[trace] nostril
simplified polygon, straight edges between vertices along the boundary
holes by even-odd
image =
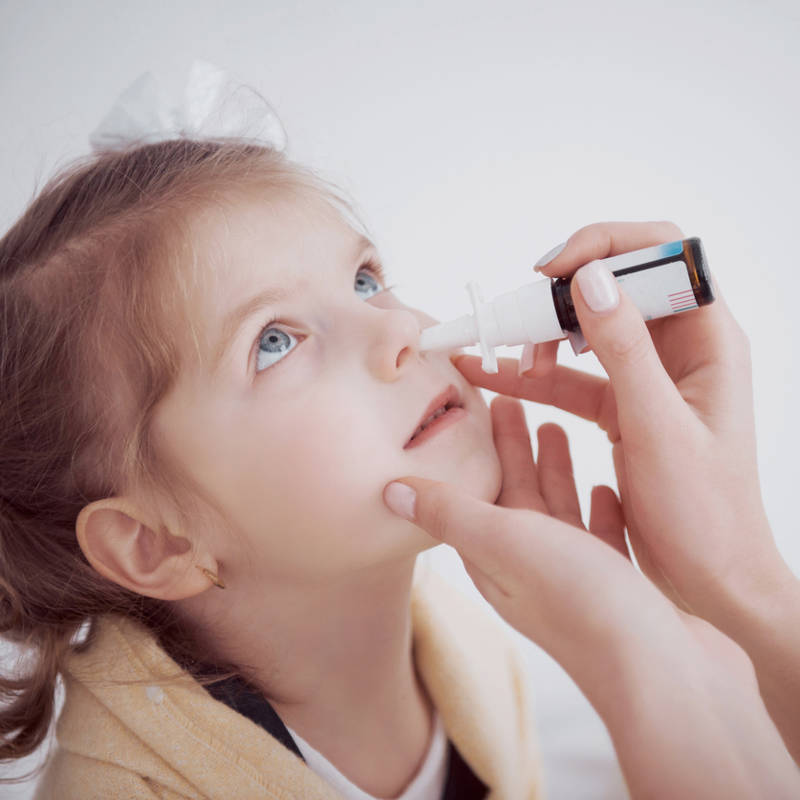
[[[412,351],[410,347],[406,346],[407,347],[402,348],[398,354],[396,362],[396,366],[399,368],[413,355]]]

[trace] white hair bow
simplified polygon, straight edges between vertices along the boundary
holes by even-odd
[[[243,137],[282,151],[286,147],[287,139],[285,131],[276,113],[266,100],[252,88],[231,81],[225,71],[206,61],[194,60],[180,105],[168,108],[160,84],[151,72],[145,72],[121,93],[109,112],[89,136],[90,144],[94,152],[125,149],[135,143],[145,144],[174,139],[214,139],[226,137]]]

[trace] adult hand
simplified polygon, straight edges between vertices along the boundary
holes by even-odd
[[[609,222],[590,225],[574,232],[558,255],[540,270],[549,277],[567,276],[578,270],[572,283],[572,298],[584,336],[611,380],[554,364],[558,341],[538,346],[536,364],[520,377],[517,360],[498,359],[499,373],[492,375],[482,372],[477,356],[459,356],[453,361],[471,383],[510,396],[550,404],[597,423],[609,436],[628,535],[638,561],[647,575],[679,605],[716,623],[743,602],[766,603],[762,596],[795,579],[778,554],[763,507],[757,471],[749,342],[715,285],[716,301],[711,305],[645,323],[637,308],[604,267],[605,277],[591,261],[685,237],[672,222]],[[594,312],[586,300],[605,302],[603,310]]]
[[[476,587],[509,624],[553,655],[581,685],[590,684],[601,672],[599,660],[586,654],[627,654],[655,635],[663,642],[665,630],[675,631],[675,624],[689,618],[632,567],[626,550],[622,512],[617,496],[609,486],[598,486],[592,491],[589,534],[583,525],[566,434],[557,424],[547,423],[538,428],[538,463],[534,460],[524,412],[519,401],[497,396],[491,403],[493,435],[503,474],[502,488],[495,504],[479,501],[446,484],[422,478],[402,477],[390,485],[405,484],[415,492],[413,507],[396,504],[396,488],[385,490],[384,498],[391,509],[414,522],[435,538],[456,547]],[[738,651],[741,662],[748,658],[731,642],[730,651]]]
[[[390,508],[458,550],[478,590],[512,626],[548,651],[575,680],[607,725],[632,797],[667,798],[679,797],[724,798],[757,796],[791,797],[800,787],[794,767],[761,701],[752,666],[743,649],[707,623],[680,611],[631,565],[625,554],[624,523],[618,498],[608,486],[594,488],[588,533],[583,528],[565,433],[554,423],[539,427],[538,464],[534,461],[522,406],[518,401],[498,396],[491,405],[495,443],[503,472],[503,488],[495,505],[475,499],[454,486],[409,476],[388,486],[383,495]],[[716,778],[707,780],[712,765]]]

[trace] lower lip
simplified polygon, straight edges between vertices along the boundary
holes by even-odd
[[[455,407],[450,409],[444,414],[440,416],[413,439],[406,444],[403,449],[411,449],[426,442],[438,433],[444,430],[466,416],[468,413],[465,408]]]

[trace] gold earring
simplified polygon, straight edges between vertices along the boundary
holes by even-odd
[[[197,568],[202,571],[205,576],[216,586],[222,589],[226,588],[224,583],[215,573],[208,569],[199,565],[196,565]]]

